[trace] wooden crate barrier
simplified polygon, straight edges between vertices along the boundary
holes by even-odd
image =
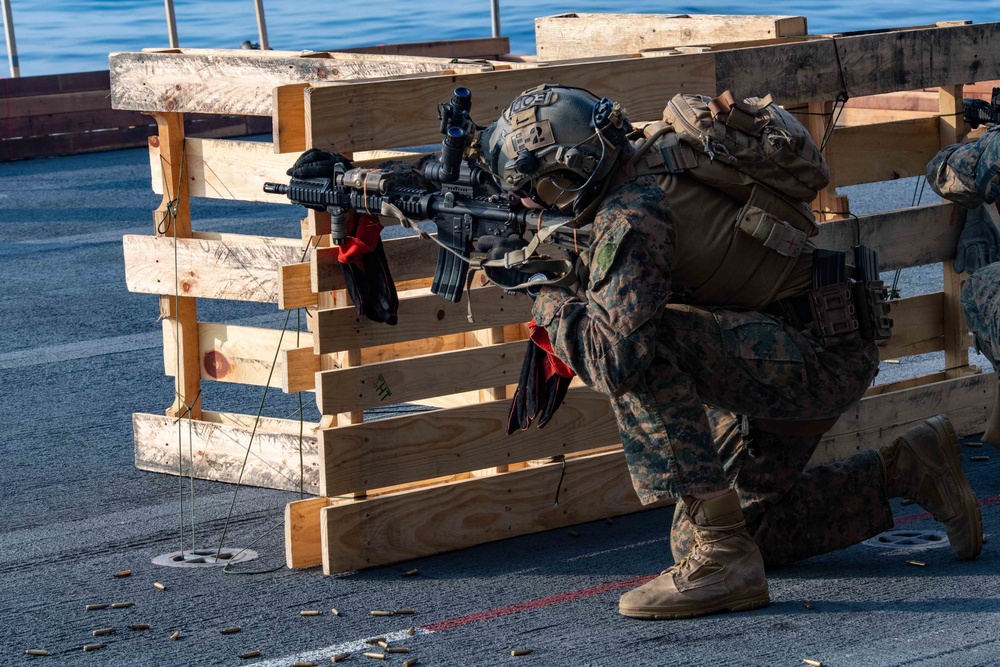
[[[178,440],[196,453],[195,475],[230,481],[241,471],[245,484],[298,489],[298,452],[305,460],[306,488],[321,497],[290,503],[286,510],[286,557],[289,568],[320,565],[331,574],[641,509],[631,487],[608,402],[582,385],[573,389],[550,426],[503,437],[510,387],[516,380],[530,302],[478,284],[471,292],[476,323],[465,318],[465,303],[454,305],[427,293],[437,248],[416,238],[386,240],[386,253],[401,291],[400,324],[392,328],[360,319],[344,300],[342,278],[329,270],[328,221],[315,214],[303,221],[303,238],[285,239],[199,232],[192,228],[185,204],[190,196],[257,201],[281,201],[261,191],[263,181],[280,181],[302,147],[314,146],[352,153],[357,163],[375,164],[393,148],[438,142],[436,106],[462,84],[474,91],[473,115],[482,123],[523,89],[544,81],[583,86],[622,101],[635,121],[654,120],[674,92],[769,91],[785,106],[826,105],[844,88],[856,96],[938,88],[938,111],[930,116],[875,123],[860,117],[833,132],[826,151],[838,186],[918,175],[934,152],[964,134],[959,115],[963,83],[1000,78],[1000,23],[896,31],[812,40],[793,38],[770,46],[582,62],[483,66],[483,71],[413,74],[338,82],[281,82],[263,103],[254,93],[255,110],[275,117],[274,143],[183,139],[176,124],[180,113],[227,109],[252,102],[234,98],[250,94],[253,67],[213,63],[226,95],[208,95],[206,74],[189,88],[171,83],[186,55],[174,54],[166,76],[149,69],[142,103],[160,118],[160,139],[151,149],[154,184],[177,213],[176,233],[125,238],[126,279],[132,291],[161,295],[166,372],[176,376],[179,400],[163,415],[135,415],[136,461],[140,468],[177,473]],[[968,335],[957,299],[960,285],[949,263],[957,238],[959,208],[947,203],[827,221],[818,240],[822,247],[844,249],[863,241],[879,252],[884,269],[944,262],[945,290],[894,301],[895,336],[882,346],[885,359],[945,350],[945,367],[935,374],[873,389],[827,435],[813,462],[831,461],[886,442],[908,426],[938,412],[948,412],[962,435],[981,431],[996,389],[994,377],[967,366]],[[255,427],[266,439],[250,450],[247,470],[235,470],[247,452],[253,417],[205,412],[198,403],[200,383],[206,380],[264,385],[268,377],[287,391],[314,391],[323,420],[306,425],[270,417]],[[237,299],[308,308],[310,332],[293,345],[276,331],[197,321],[195,302],[202,298]],[[423,403],[444,409],[364,422],[363,411],[394,403]],[[897,61],[902,80],[882,66],[888,57]],[[120,87],[123,105],[132,91]],[[233,70],[248,80],[234,83]]]

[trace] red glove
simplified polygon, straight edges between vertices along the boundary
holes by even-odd
[[[576,374],[554,354],[547,332],[533,320],[528,323],[529,339],[517,387],[510,408],[506,432],[508,436],[517,429],[525,430],[535,418],[539,428],[546,425],[565,398],[571,380]]]
[[[347,237],[339,247],[338,259],[344,272],[346,287],[359,315],[363,315],[371,320],[394,325],[397,321],[398,298],[385,255],[380,235],[383,227],[376,216],[350,211],[347,220]]]

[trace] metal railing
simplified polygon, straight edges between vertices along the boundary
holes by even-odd
[[[11,0],[0,0],[2,6],[3,20],[11,78],[19,78],[20,72],[14,32],[14,28],[11,5]],[[265,50],[270,49],[268,40],[263,0],[254,0],[259,38],[259,48]],[[164,0],[169,41],[170,48],[178,48],[179,44],[173,0]],[[500,37],[500,17],[499,0],[490,0],[492,33],[493,38]]]

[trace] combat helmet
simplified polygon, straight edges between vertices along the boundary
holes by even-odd
[[[478,147],[481,164],[496,178],[501,189],[530,197],[543,206],[566,212],[578,212],[598,189],[615,165],[622,150],[628,150],[628,133],[632,130],[623,107],[607,98],[599,98],[585,89],[549,84],[525,90],[506,108],[497,120],[479,134]]]

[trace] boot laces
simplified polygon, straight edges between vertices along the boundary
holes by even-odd
[[[704,564],[708,559],[701,552],[711,545],[733,536],[745,527],[745,521],[726,526],[720,526],[704,527],[695,525],[695,543],[690,553],[680,561],[660,573],[662,575],[682,572],[689,564]],[[707,533],[715,533],[715,537],[709,537]]]

